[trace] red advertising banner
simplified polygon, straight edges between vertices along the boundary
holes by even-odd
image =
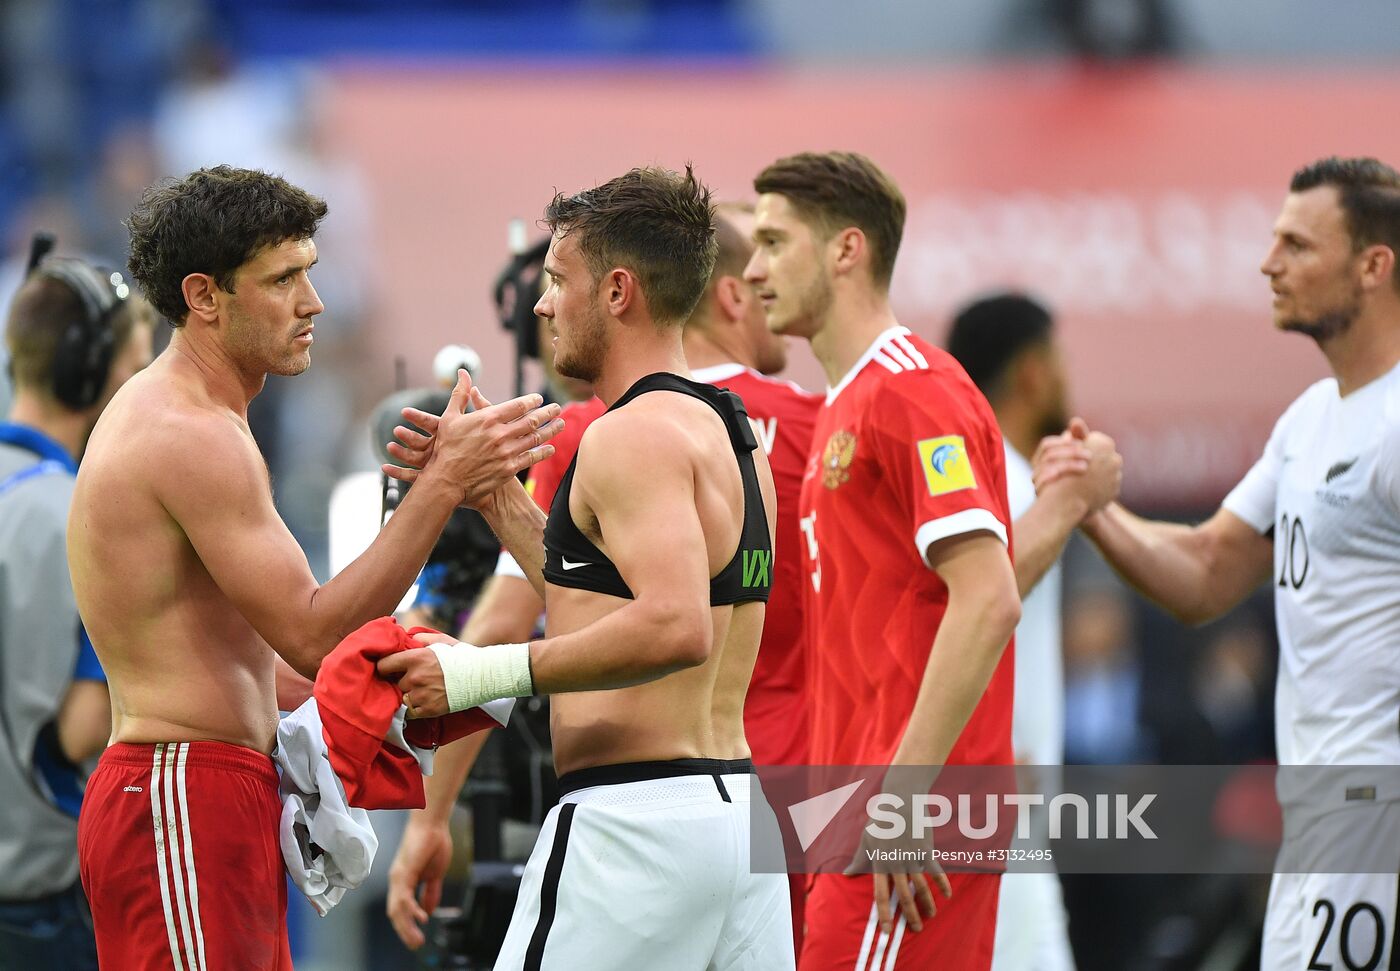
[[[1308,339],[1273,332],[1268,284],[1258,269],[1292,170],[1325,154],[1372,154],[1400,165],[1400,130],[1384,121],[1400,114],[1400,74],[1146,67],[1114,70],[1059,66],[898,70],[832,65],[821,71],[556,69],[513,65],[433,70],[343,64],[330,84],[329,137],[363,171],[376,217],[370,257],[378,299],[375,338],[388,388],[391,354],[407,355],[411,377],[423,381],[437,346],[463,340],[483,353],[488,395],[508,392],[511,350],[489,307],[489,284],[505,258],[508,220],[536,219],[556,188],[573,192],[639,164],[693,165],[722,198],[751,198],[751,178],[767,162],[796,150],[842,148],[865,152],[890,172],[906,193],[910,214],[892,289],[896,311],[911,328],[937,341],[960,303],[988,289],[1017,286],[1040,295],[1058,311],[1077,410],[1118,439],[1125,458],[1125,491],[1130,502],[1180,508],[1212,506],[1254,460],[1277,416],[1302,389],[1327,373],[1324,360]],[[814,390],[825,382],[804,349],[788,375]]]

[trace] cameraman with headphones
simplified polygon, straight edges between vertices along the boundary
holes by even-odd
[[[36,236],[28,273],[11,305],[6,331],[13,395],[9,421],[0,423],[0,793],[0,971],[43,967],[52,971],[97,968],[95,942],[78,878],[76,828],[83,787],[93,760],[107,744],[111,717],[105,675],[81,626],[66,557],[66,527],[77,462],[101,412],[119,386],[151,361],[155,313],[121,278],[74,259],[45,258],[53,238]]]

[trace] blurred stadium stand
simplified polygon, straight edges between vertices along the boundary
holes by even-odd
[[[221,0],[213,5],[228,30],[228,39],[247,56],[436,58],[483,57],[591,59],[610,58],[679,59],[746,56],[758,52],[759,37],[744,16],[744,5],[733,0],[593,0],[491,0],[453,3],[415,0],[399,3],[323,0],[295,5],[294,12],[275,0]]]

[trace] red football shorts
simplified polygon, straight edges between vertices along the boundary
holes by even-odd
[[[280,805],[277,774],[271,756],[225,743],[201,741],[157,744],[116,744],[106,749],[87,784],[77,831],[81,880],[90,901],[101,967],[126,971],[245,971],[281,971],[292,968],[286,926],[287,889],[278,840]]]
[[[898,971],[935,968],[939,971],[988,971],[992,960],[1000,874],[949,873],[953,896],[945,899],[934,887],[937,915],[924,919],[921,932],[908,930],[896,904],[894,933],[882,935],[876,917],[871,876],[815,875],[805,904],[806,930],[798,971]]]
[[[795,873],[788,875],[790,894],[790,904],[792,912],[794,935],[794,955],[801,954],[805,922],[806,883],[808,878],[806,874]]]

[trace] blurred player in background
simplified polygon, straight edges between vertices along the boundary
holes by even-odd
[[[98,417],[117,389],[151,360],[155,314],[144,298],[128,295],[127,284],[78,260],[53,258],[34,264],[10,306],[5,338],[15,382],[12,415],[0,425],[0,792],[0,950],[0,969],[7,971],[97,969],[96,945],[78,877],[77,822],[86,778],[111,733],[111,711],[105,676],[80,621],[66,555],[66,527],[77,464]]]
[[[1260,966],[1265,970],[1396,967],[1397,897],[1400,869],[1400,794],[1395,773],[1368,767],[1400,765],[1400,667],[1395,654],[1400,638],[1400,262],[1400,173],[1372,158],[1328,158],[1295,172],[1261,269],[1271,282],[1275,327],[1314,338],[1335,375],[1310,386],[1279,419],[1261,457],[1208,521],[1195,526],[1146,521],[1114,503],[1086,521],[1084,530],[1112,565],[1143,594],[1191,624],[1221,616],[1266,581],[1274,588],[1280,657],[1276,702],[1276,740],[1279,765],[1355,767],[1322,787],[1300,791],[1281,773],[1278,794],[1284,809],[1286,845],[1357,847],[1371,873],[1278,872],[1272,879]],[[1043,445],[1035,467],[1038,486],[1055,480],[1066,460],[1082,460],[1083,425],[1075,422],[1071,434]]]
[[[1003,445],[991,408],[954,359],[897,324],[887,294],[904,223],[905,202],[897,186],[872,161],[853,153],[804,153],[779,160],[757,175],[756,250],[745,272],[765,306],[770,330],[808,340],[831,385],[817,423],[802,490],[801,523],[808,560],[805,607],[811,667],[811,760],[827,765],[1010,765],[1013,662],[1007,647],[1021,612],[1011,557]],[[859,968],[877,954],[883,968],[985,969],[992,955],[999,876],[953,874],[950,899],[935,901],[928,877],[916,864],[899,864],[871,875],[818,874],[811,883],[801,967],[810,971]],[[946,876],[933,874],[946,896]]]
[[[1064,431],[1068,423],[1065,369],[1049,311],[1028,296],[1008,293],[980,299],[963,308],[953,320],[946,346],[986,397],[1002,430],[1015,553],[1014,566],[1023,615],[1016,629],[1015,685],[1012,736],[1017,763],[1030,766],[1058,766],[1064,758],[1064,678],[1061,648],[1061,570],[1057,560],[1071,534],[1085,516],[1116,497],[1122,465],[1106,436],[1096,435],[1088,474],[1062,479],[1036,496],[1029,459],[1043,437]],[[1066,912],[1058,879],[1054,873],[1022,873],[1003,876],[999,901],[993,971],[1072,971],[1074,964],[1068,937]]]

